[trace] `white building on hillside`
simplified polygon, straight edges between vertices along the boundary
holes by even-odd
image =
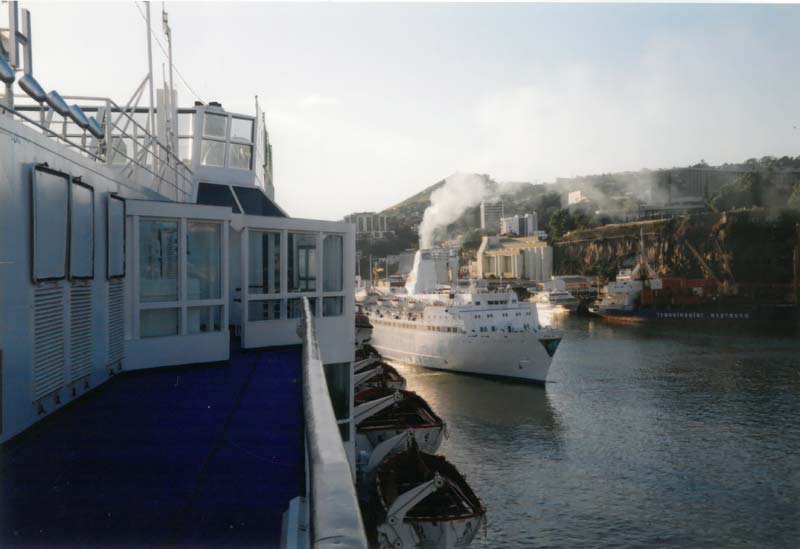
[[[480,209],[480,213],[481,229],[493,233],[499,232],[501,228],[501,220],[503,216],[503,204],[502,200],[485,200],[481,202]]]
[[[537,237],[521,237],[515,238],[504,236],[484,236],[482,243],[477,253],[477,276],[481,278],[496,278],[541,281],[550,280],[552,274],[553,256],[553,249]]]
[[[517,236],[532,236],[536,234],[538,230],[538,223],[537,214],[535,212],[522,215],[516,215],[509,217],[503,217],[501,220],[501,234]]]

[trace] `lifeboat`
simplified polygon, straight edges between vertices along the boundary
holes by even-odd
[[[432,409],[428,403],[419,395],[410,391],[382,387],[366,389],[356,394],[354,416],[357,434],[365,437],[373,449],[381,443],[404,432],[412,432],[416,443],[425,451],[434,452],[439,448],[445,433],[446,424]]]
[[[469,546],[485,519],[486,510],[465,479],[452,464],[443,457],[422,452],[412,440],[409,448],[401,453],[388,457],[376,470],[376,488],[378,504],[385,513],[385,518],[378,528],[378,544],[381,549],[418,547],[428,549],[462,549]]]
[[[376,388],[382,388],[394,390],[406,389],[406,380],[394,367],[382,361],[373,363],[354,374],[354,384],[356,393],[369,389]]]

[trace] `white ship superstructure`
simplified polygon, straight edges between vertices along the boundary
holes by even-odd
[[[56,90],[58,83],[34,73],[31,13],[10,1],[0,14],[0,448],[5,462],[0,475],[0,545],[250,545],[275,546],[283,534],[284,547],[334,537],[345,547],[367,547],[353,482],[352,364],[354,357],[354,228],[347,223],[290,218],[274,201],[271,148],[262,111],[234,113],[211,101],[178,108],[177,94],[166,81],[159,91],[150,55],[145,77],[127,103],[90,95],[91,90]],[[111,77],[89,59],[69,59],[70,66]],[[144,3],[142,38],[153,36],[149,3]],[[184,512],[191,491],[198,495],[196,515]],[[272,461],[253,460],[262,444]],[[183,516],[182,525],[168,526],[163,518]],[[76,40],[98,40],[87,32],[74,34]],[[168,14],[159,16],[169,41]]]
[[[448,287],[437,291],[432,263],[426,251],[419,251],[416,256],[414,267],[406,286],[407,294],[381,300],[367,310],[370,320],[374,327],[372,343],[387,359],[430,368],[482,375],[514,378],[541,383],[545,382],[553,356],[561,340],[561,332],[540,326],[535,304],[519,300],[515,292],[454,292]]]

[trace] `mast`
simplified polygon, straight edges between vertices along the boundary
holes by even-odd
[[[174,95],[173,66],[171,30],[168,21],[168,15],[165,9],[164,3],[162,1],[162,15],[163,31],[167,40],[169,73],[169,87],[168,100],[166,101],[167,109],[167,115],[165,119],[167,123],[167,136],[170,149],[177,149],[177,144],[175,143],[176,129],[174,121],[174,116],[177,109],[177,105],[173,105]]]
[[[150,1],[145,1],[146,13],[146,20],[148,63],[148,76],[150,101],[149,114],[149,131],[151,135],[155,135],[155,126],[154,105],[155,103],[154,96],[153,68],[152,57],[151,19],[150,5]]]

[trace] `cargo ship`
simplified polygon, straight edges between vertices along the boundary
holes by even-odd
[[[590,313],[610,321],[628,323],[659,321],[779,322],[787,323],[800,321],[800,315],[797,304],[787,300],[781,301],[782,294],[773,295],[771,299],[759,299],[753,295],[746,295],[737,288],[713,278],[670,278],[658,276],[648,263],[642,249],[638,263],[634,269],[622,269],[615,280],[607,285],[600,300],[589,309]]]

